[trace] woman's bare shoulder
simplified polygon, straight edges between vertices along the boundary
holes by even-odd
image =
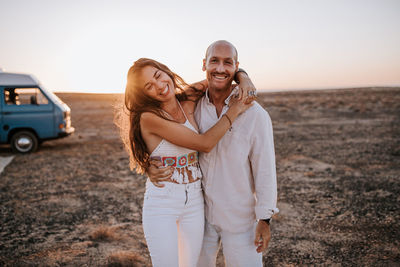
[[[143,125],[147,125],[161,122],[163,119],[154,113],[150,112],[143,112],[140,116],[140,123],[143,127]]]
[[[158,117],[157,115],[151,112],[144,112],[140,115],[140,119],[141,121],[143,120],[147,121],[145,120],[152,120],[156,118],[157,117]]]

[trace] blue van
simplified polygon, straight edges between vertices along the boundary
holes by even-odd
[[[71,125],[70,108],[53,93],[44,89],[36,79],[32,75],[2,72],[0,69],[0,143],[5,144],[10,144],[14,152],[27,153],[35,151],[42,142],[47,140],[65,137],[73,133],[74,129]]]

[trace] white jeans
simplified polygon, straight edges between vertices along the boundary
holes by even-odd
[[[201,267],[215,267],[217,254],[222,241],[223,252],[226,266],[229,267],[262,267],[262,253],[256,253],[256,246],[254,245],[256,222],[254,225],[249,231],[241,233],[234,233],[222,230],[218,227],[210,224],[206,221],[203,245],[198,266]]]
[[[144,199],[142,220],[144,232],[149,250],[153,266],[184,267],[196,267],[201,249],[203,239],[204,227],[204,204],[203,195],[201,187],[201,181],[185,184],[177,184],[169,182],[164,183],[165,187],[161,188],[156,187],[148,180],[146,184],[146,190]]]

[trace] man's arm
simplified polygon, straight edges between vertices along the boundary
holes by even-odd
[[[184,94],[186,99],[185,100],[191,101],[197,103],[198,100],[205,94],[206,90],[208,87],[208,81],[206,80],[201,80],[203,81],[196,82],[189,85],[184,88]]]
[[[277,197],[277,185],[276,176],[275,157],[272,124],[270,117],[266,111],[257,110],[256,120],[257,122],[253,130],[254,136],[252,139],[252,147],[249,155],[249,159],[251,163],[252,172],[254,177],[255,191],[257,200],[255,208],[256,218],[258,221],[254,243],[257,247],[257,252],[262,252],[267,248],[270,238],[270,228],[268,223],[261,219],[270,219],[274,213],[279,212],[276,207]]]
[[[234,79],[237,84],[238,84],[240,89],[239,92],[239,100],[243,97],[247,97],[249,101],[253,101],[256,97],[256,89],[254,85],[250,79],[248,75],[243,69],[239,68],[235,75]]]
[[[173,167],[171,166],[163,166],[162,161],[152,160],[150,162],[150,166],[147,168],[146,173],[153,184],[158,187],[164,187],[164,184],[160,184],[160,182],[166,181],[170,179],[172,177],[173,171]]]

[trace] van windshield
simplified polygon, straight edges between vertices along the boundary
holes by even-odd
[[[61,99],[52,92],[46,89],[42,86],[41,87],[41,88],[46,94],[53,102],[61,104],[65,104]]]

